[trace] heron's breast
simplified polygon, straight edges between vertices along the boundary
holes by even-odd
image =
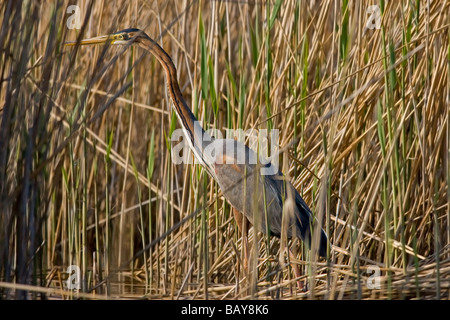
[[[227,171],[231,170],[235,172],[236,174],[240,174],[242,173],[242,169],[241,168],[237,163],[235,158],[227,155],[225,154],[226,155],[221,155],[217,157],[216,157],[214,165],[215,173],[218,174],[224,169],[223,166],[227,166]]]

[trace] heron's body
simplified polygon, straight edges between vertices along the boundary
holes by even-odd
[[[214,163],[214,168],[218,183],[225,197],[234,208],[243,214],[257,230],[265,234],[269,231],[272,236],[280,237],[284,231],[288,238],[299,238],[311,245],[311,229],[313,225],[311,212],[309,208],[293,186],[278,169],[274,174],[261,174],[261,170],[268,168],[271,164],[266,161],[255,163],[258,158],[257,153],[239,141],[231,140],[230,142],[235,148],[223,148],[225,154],[218,154],[223,157],[222,161]],[[320,228],[320,242],[318,248],[319,256],[326,256],[327,244],[326,234]],[[239,152],[245,152],[245,163],[239,163]]]
[[[102,43],[121,44],[136,43],[154,55],[162,65],[166,73],[167,87],[178,117],[186,135],[190,147],[196,157],[218,183],[226,200],[231,204],[234,209],[243,214],[256,229],[265,234],[269,231],[271,235],[279,237],[284,234],[289,238],[297,237],[311,245],[311,235],[315,224],[310,210],[304,201],[293,186],[281,172],[277,171],[270,175],[261,175],[261,169],[271,164],[264,165],[258,164],[256,153],[241,142],[233,140],[216,140],[208,135],[200,125],[183,98],[178,84],[176,69],[169,55],[153,40],[140,30],[136,29],[127,29],[111,35],[83,40],[78,44],[97,44]],[[319,256],[326,256],[327,248],[327,237],[323,230],[319,227],[320,233],[319,242],[316,246]],[[204,150],[218,143],[232,145],[232,148],[217,148],[214,156]],[[237,160],[242,158],[242,153],[246,154],[244,163]],[[68,44],[75,45],[76,41]]]

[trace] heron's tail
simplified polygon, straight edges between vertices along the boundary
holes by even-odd
[[[327,255],[328,238],[323,229],[320,229],[320,234],[319,243],[318,243],[313,246],[310,244],[316,239],[315,235],[311,236],[311,229],[315,229],[313,225],[312,225],[308,228],[301,228],[302,232],[301,233],[301,239],[306,243],[308,248],[311,249],[311,247],[315,247],[317,252],[320,257],[326,257]]]
[[[297,221],[297,225],[299,229],[302,240],[306,242],[309,248],[311,249],[311,244],[314,240],[315,236],[311,237],[311,234],[316,230],[315,225],[316,221],[310,221],[313,219],[311,211],[299,194],[297,192],[296,197],[296,201],[298,212]],[[318,254],[322,257],[326,257],[327,255],[328,238],[326,234],[322,228],[320,228],[320,236],[319,243],[314,246],[316,249]]]
[[[321,229],[320,240],[318,251],[319,256],[324,257],[328,256],[327,255],[328,238],[326,234],[323,229]]]

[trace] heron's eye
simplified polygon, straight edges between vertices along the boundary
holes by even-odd
[[[118,36],[119,40],[124,40],[124,38],[123,34],[119,34]]]

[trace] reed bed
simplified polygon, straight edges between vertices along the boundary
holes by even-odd
[[[450,70],[450,1],[280,1],[193,1],[28,1],[8,0],[0,2],[0,295],[1,299],[117,298],[156,299],[448,299],[450,290],[450,163]],[[168,95],[162,66],[141,48],[107,46],[68,48],[62,43],[117,31],[138,26],[164,47],[177,66],[178,78],[184,97],[205,128],[217,128],[225,135],[226,130],[279,130],[280,169],[287,175],[326,230],[331,244],[326,259],[319,260],[299,241],[286,242],[250,232],[251,261],[248,275],[242,266],[242,240],[229,206],[218,186],[198,163],[175,165],[171,151],[177,143],[169,139],[179,126]],[[78,266],[80,273],[80,290],[67,289],[68,266]],[[298,290],[289,262],[299,264],[306,289]],[[80,29],[70,27],[74,12],[67,10],[70,5],[79,6]],[[295,260],[284,253],[287,245],[295,252]]]

